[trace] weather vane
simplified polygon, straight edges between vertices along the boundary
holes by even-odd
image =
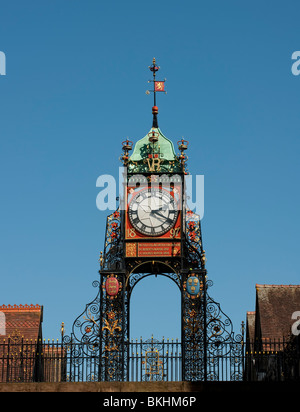
[[[153,82],[154,84],[154,89],[149,91],[148,89],[145,94],[149,95],[152,91],[154,95],[154,105],[152,109],[153,117],[153,127],[157,128],[158,127],[157,116],[158,112],[158,108],[156,105],[156,92],[164,92],[166,95],[165,87],[165,83],[166,79],[158,81],[156,79],[156,73],[160,68],[160,67],[156,65],[156,59],[154,58],[151,66],[149,66],[150,71],[153,73],[153,80],[149,80],[148,83]]]

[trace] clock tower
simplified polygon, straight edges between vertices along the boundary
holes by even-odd
[[[126,178],[124,194],[124,257],[125,265],[130,274],[135,272],[138,264],[138,270],[145,273],[153,271],[164,272],[168,268],[176,272],[182,268],[184,252],[184,227],[186,220],[185,188],[184,181],[186,173],[186,158],[185,151],[188,146],[188,142],[184,140],[178,142],[180,154],[176,155],[173,143],[168,138],[164,136],[158,125],[158,108],[156,104],[156,92],[165,92],[165,81],[156,81],[156,73],[159,69],[154,58],[153,63],[149,68],[153,74],[153,83],[154,105],[152,109],[153,120],[152,127],[146,135],[135,144],[134,149],[132,142],[127,140],[123,142],[123,149],[124,153],[121,159],[126,169]],[[133,152],[130,156],[129,153],[133,148]]]
[[[208,380],[208,355],[217,360],[223,342],[234,342],[231,320],[226,317],[225,322],[221,321],[221,310],[219,304],[209,297],[206,290],[213,283],[207,279],[205,252],[202,239],[200,217],[188,208],[185,180],[188,173],[186,152],[190,143],[182,138],[177,143],[177,154],[172,141],[163,134],[158,125],[158,108],[156,104],[156,94],[165,91],[165,80],[157,80],[156,76],[159,69],[154,58],[151,66],[153,90],[146,92],[154,94],[154,104],[152,108],[152,126],[145,136],[134,144],[128,139],[122,142],[123,153],[120,158],[123,165],[123,192],[120,196],[120,207],[107,217],[104,251],[100,255],[100,281],[93,284],[98,290],[97,296],[86,308],[83,314],[74,321],[71,341],[80,341],[83,345],[83,351],[87,357],[96,358],[98,363],[98,381],[130,381],[130,342],[129,329],[131,296],[135,285],[145,277],[151,275],[164,275],[178,286],[181,296],[181,379],[185,381]],[[157,360],[151,367],[152,374],[144,373],[144,379],[150,376],[163,379],[164,373],[152,372],[163,369],[161,361]],[[147,362],[141,358],[141,369]],[[158,356],[158,352],[152,351],[153,356]]]
[[[204,344],[201,338],[203,328],[198,328],[204,321],[202,306],[206,280],[205,253],[202,247],[200,220],[193,212],[188,210],[186,199],[185,177],[187,173],[187,157],[188,141],[182,139],[178,141],[178,154],[176,154],[173,143],[163,134],[158,125],[158,108],[156,104],[156,93],[165,92],[165,80],[161,81],[156,80],[156,75],[159,69],[154,58],[151,66],[153,90],[146,92],[154,94],[154,104],[152,108],[152,126],[146,135],[135,143],[127,139],[122,144],[123,154],[121,158],[124,169],[124,192],[120,203],[122,207],[108,217],[105,250],[102,257],[100,270],[102,290],[100,307],[101,355],[112,367],[106,369],[104,361],[102,373],[103,380],[125,380],[128,366],[127,344],[129,340],[130,297],[135,284],[149,274],[162,275],[166,276],[176,283],[181,293],[181,307],[183,374],[185,380],[199,380],[199,363],[203,361],[200,346]]]

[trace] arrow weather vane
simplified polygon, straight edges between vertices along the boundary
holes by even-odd
[[[156,92],[164,92],[166,95],[165,86],[164,82],[165,83],[166,79],[159,81],[156,80],[156,73],[160,68],[160,67],[156,65],[156,59],[154,58],[151,66],[149,66],[150,71],[152,71],[153,75],[153,80],[149,80],[148,83],[153,82],[154,84],[154,90],[149,91],[147,89],[146,94],[150,95],[150,92],[153,92],[154,96],[154,105],[152,109],[153,117],[153,125],[152,127],[158,128],[157,116],[158,112],[158,108],[156,105]]]

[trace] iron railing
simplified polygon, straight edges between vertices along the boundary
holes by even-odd
[[[169,341],[170,339],[158,341],[152,338],[144,342],[142,339],[130,342],[128,354],[129,365],[128,372],[128,381],[182,381],[181,349],[181,345],[178,339]]]
[[[86,356],[87,351],[83,343],[70,342],[66,345],[58,341],[30,341],[21,339],[17,342],[11,339],[0,342],[0,382],[30,382],[34,381],[55,382],[84,382],[101,380],[100,375],[100,364],[97,347],[89,348],[89,356]],[[194,355],[201,358],[205,364],[201,363],[206,372],[203,380],[212,381],[230,381],[234,380],[259,381],[265,380],[269,381],[300,380],[300,350],[299,339],[268,340],[247,342],[234,345],[224,342],[218,346],[207,344],[206,357],[200,350]],[[127,365],[125,381],[182,381],[182,362],[181,343],[177,340],[156,340],[152,338],[146,341],[142,339],[128,342],[125,359]]]
[[[248,381],[291,381],[300,380],[300,336],[291,336],[279,340],[270,338],[251,341],[246,341],[245,352],[245,372],[244,379]]]

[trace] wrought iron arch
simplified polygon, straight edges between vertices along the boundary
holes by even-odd
[[[154,260],[139,263],[131,270],[127,276],[126,283],[125,285],[128,291],[129,295],[130,295],[135,285],[142,279],[151,275],[158,276],[164,276],[169,278],[176,283],[180,291],[181,289],[181,278],[179,272],[175,271],[177,270],[167,262],[158,261]],[[158,273],[148,272],[140,272],[137,270],[143,266],[147,266],[149,264],[157,264],[164,267],[170,271],[159,271]]]
[[[130,307],[131,293],[139,281],[149,276],[164,276],[176,283],[181,294],[181,379],[189,381],[217,380],[221,369],[220,360],[226,357],[230,360],[230,379],[241,379],[241,364],[243,343],[241,335],[235,337],[231,321],[222,311],[220,305],[211,298],[207,291],[212,285],[212,281],[207,279],[205,252],[202,248],[200,221],[192,213],[187,213],[186,231],[183,243],[183,255],[180,259],[164,260],[159,259],[142,261],[137,258],[124,261],[124,253],[121,232],[121,214],[118,210],[108,217],[104,255],[100,254],[100,280],[93,283],[98,292],[96,298],[88,304],[83,312],[74,322],[71,336],[64,336],[64,343],[68,345],[76,341],[79,347],[71,351],[72,367],[77,367],[84,358],[95,359],[98,368],[96,380],[120,381],[129,379],[129,369],[131,361],[129,335]],[[194,281],[197,285],[193,290],[191,285]],[[71,373],[69,379],[74,379]]]
[[[129,282],[129,288],[130,286],[129,293],[129,299],[135,286],[143,279],[150,276],[163,276],[168,278],[174,282],[176,284],[180,291],[181,291],[180,280],[177,274],[173,273],[161,273],[157,274],[149,273],[148,274],[144,273],[137,273],[133,275],[132,274],[131,279],[132,283]]]
[[[128,337],[128,341],[132,342],[132,338],[130,330],[130,326],[136,322],[132,323],[132,319],[131,314],[135,312],[136,307],[133,303],[133,298],[132,294],[135,288],[139,282],[147,278],[155,276],[156,277],[158,276],[166,278],[173,282],[177,287],[175,287],[176,295],[178,299],[176,308],[178,311],[178,328],[181,324],[182,312],[181,300],[182,302],[181,289],[182,291],[180,279],[176,273],[161,273],[157,274],[149,273],[137,273],[132,276],[132,283],[128,289],[127,287],[128,292],[127,299],[127,313]],[[143,307],[143,311],[146,307],[147,313],[151,315],[152,311],[152,307],[147,305]],[[166,308],[166,297],[164,297],[163,303],[163,307]],[[154,338],[152,333],[152,344],[154,339],[157,343],[158,341]],[[179,330],[179,335],[176,335],[181,337],[182,331]],[[162,318],[159,316],[159,322],[162,323]]]

